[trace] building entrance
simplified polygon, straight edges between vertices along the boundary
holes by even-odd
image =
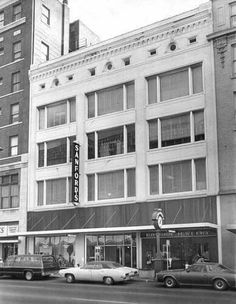
[[[18,253],[18,243],[3,243],[2,245],[4,246],[2,248],[3,252],[2,256],[4,262],[8,256],[13,255],[17,255]]]

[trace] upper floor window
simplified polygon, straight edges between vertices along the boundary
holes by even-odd
[[[3,77],[0,77],[0,85],[4,84],[3,83]]]
[[[15,208],[19,207],[19,191],[18,174],[11,174],[13,175],[1,176],[0,179],[0,209],[4,209]]]
[[[41,52],[42,60],[44,61],[48,61],[49,59],[49,47],[46,43],[42,42],[41,43]]]
[[[39,129],[48,128],[73,122],[75,121],[76,117],[76,101],[75,96],[71,98],[58,102],[38,108],[39,114]]]
[[[163,101],[185,96],[194,94],[199,93],[203,91],[202,74],[202,65],[198,64],[193,66],[180,69],[154,76],[147,78],[148,88],[148,103],[151,104],[156,103],[160,101]]]
[[[12,156],[18,155],[18,136],[11,136],[10,139],[10,149],[9,153],[11,157]]]
[[[236,45],[235,43],[232,47],[232,54],[233,60],[232,58],[233,64],[233,66],[232,64],[233,68],[233,74],[235,77],[236,73]]]
[[[72,161],[73,141],[75,140],[75,136],[71,136],[73,137],[66,138],[62,138],[38,144],[38,167],[39,167],[48,166],[56,165],[57,164],[68,163]]]
[[[236,25],[236,2],[234,3],[232,3],[231,6],[231,27],[235,27]]]
[[[16,104],[11,105],[11,112],[10,123],[15,123],[19,121],[19,105],[18,103]]]
[[[121,198],[134,197],[136,194],[136,180],[135,168],[129,168],[131,169],[113,171],[109,172],[102,173],[92,174],[87,175],[88,191],[87,198],[88,196],[88,201],[93,201],[113,199]],[[94,190],[97,189],[97,191]]]
[[[42,5],[42,21],[47,24],[49,25],[50,23],[50,10],[44,5]]]
[[[12,74],[12,92],[15,92],[20,90],[20,73],[19,71]]]
[[[22,16],[21,17],[22,13],[22,8],[21,4],[16,4],[18,5],[13,6],[13,21],[15,21],[21,18]]]
[[[13,45],[13,61],[18,59],[21,58],[22,52],[21,45],[21,41],[17,41],[19,42],[15,42]]]
[[[103,157],[133,152],[135,151],[135,124],[129,124],[131,125],[117,127],[109,129],[99,131],[95,133],[87,133],[88,143],[88,159],[92,159],[96,157]]]
[[[0,46],[0,55],[4,55],[4,47],[2,46]]]
[[[206,188],[206,173],[205,158],[199,158],[201,159],[187,160],[170,163],[166,163],[162,164],[149,166],[150,191],[150,195],[164,194],[173,193],[194,191],[205,190]]]
[[[124,84],[112,87],[101,90],[87,94],[88,104],[88,118],[90,118],[106,114],[111,113],[117,112],[126,109],[134,108],[135,104],[134,91],[134,82]]]
[[[4,12],[0,12],[0,28],[4,26]]]
[[[200,141],[205,139],[204,122],[204,114],[203,110],[201,110],[188,113],[178,115],[172,116],[166,118],[154,119],[148,121],[149,129],[149,149],[152,149],[169,146],[182,144],[192,142]]]

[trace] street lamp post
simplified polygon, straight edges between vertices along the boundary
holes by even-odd
[[[154,210],[152,214],[152,220],[154,227],[156,231],[156,258],[152,261],[154,261],[155,274],[160,271],[162,270],[162,259],[160,247],[160,235],[161,229],[163,224],[164,216],[162,212],[162,209],[159,208]]]

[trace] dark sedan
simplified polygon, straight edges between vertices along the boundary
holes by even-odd
[[[203,262],[201,263],[197,263],[190,266],[186,269],[182,269],[176,270],[178,269],[157,272],[156,278],[158,282],[163,282],[166,287],[171,288],[178,286],[185,285],[213,286],[217,290],[224,290],[228,288],[236,288],[236,273],[224,266],[220,264],[216,263],[207,263]]]

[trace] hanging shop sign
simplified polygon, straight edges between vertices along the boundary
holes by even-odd
[[[73,148],[72,167],[72,192],[73,198],[72,196],[72,201],[74,205],[75,206],[79,205],[79,181],[80,169],[79,165],[80,161],[80,146],[77,142],[73,142]]]

